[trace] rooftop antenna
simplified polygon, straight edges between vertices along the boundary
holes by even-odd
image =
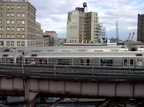
[[[70,12],[71,10],[71,0],[70,1]]]
[[[34,7],[35,5],[35,0],[34,1]]]
[[[118,22],[116,20],[116,36],[117,44],[119,40],[118,27]]]

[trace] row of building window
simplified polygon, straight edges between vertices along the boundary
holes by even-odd
[[[70,40],[70,43],[76,43],[76,40]]]
[[[15,46],[15,42],[17,45],[18,46],[25,46],[25,41],[16,41],[18,42],[12,41],[6,41],[6,46]],[[4,42],[2,41],[0,41],[0,46],[4,46]]]
[[[17,46],[25,46],[25,41],[17,41]],[[14,46],[14,41],[8,41],[6,42],[7,46]]]
[[[7,25],[11,24],[15,24],[16,23],[18,25],[23,24],[21,25],[25,25],[25,20],[23,18],[22,20],[18,19],[16,21],[13,19],[7,19],[6,22],[6,24],[9,24]],[[28,25],[31,26],[35,26],[35,23],[30,21],[28,21]],[[0,24],[4,24],[4,20],[2,19],[0,19]]]
[[[5,36],[2,34],[0,34],[0,39],[25,39],[26,38],[24,34],[16,34],[18,35],[10,34],[6,34]],[[28,35],[27,39],[35,39],[35,35]]]
[[[77,23],[71,22],[70,25],[77,25]]]
[[[77,35],[76,31],[74,34],[74,32],[69,34],[72,36],[73,36]]]
[[[35,29],[33,28],[29,28],[28,26],[28,32],[35,33]]]
[[[76,39],[76,37],[70,37],[70,39]]]
[[[77,29],[77,26],[70,26],[70,29]]]
[[[25,35],[23,34],[16,34],[18,35],[10,34],[6,34],[6,36],[5,38],[3,34],[0,34],[0,39],[8,38],[9,39],[14,39],[14,38],[18,39],[22,38],[23,40],[25,37]]]
[[[18,17],[25,17],[26,15],[24,12],[20,13],[21,12],[16,13],[12,12],[7,12],[6,15],[8,17],[14,17],[16,15]],[[4,15],[1,11],[0,13],[0,17],[4,16]]]
[[[6,31],[10,32],[14,32],[15,30],[15,28],[13,27],[8,27],[7,26]],[[15,31],[22,32],[20,31],[25,32],[25,28],[23,27],[17,27],[17,30]],[[4,29],[3,27],[0,27],[0,32],[5,30]]]
[[[91,16],[91,14],[87,13],[89,14],[79,14],[79,16]],[[72,12],[73,15],[77,15],[79,13],[75,12]],[[96,14],[95,12],[94,16],[98,16],[97,12]]]
[[[35,26],[35,22],[31,21],[28,20],[28,25],[34,27]]]
[[[12,5],[6,5],[6,8],[4,5],[0,5],[0,10],[5,10],[3,9],[10,10],[15,10],[13,9],[21,10],[25,10],[25,6],[24,5],[20,6],[22,5],[14,5],[16,6]]]

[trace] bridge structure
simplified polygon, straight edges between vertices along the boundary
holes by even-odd
[[[143,107],[144,105],[143,98],[144,100],[144,74],[142,70],[138,73],[134,71],[126,73],[126,74],[122,73],[110,74],[79,74],[57,73],[53,71],[53,73],[41,72],[34,72],[33,68],[31,71],[25,71],[17,69],[1,69],[0,72],[0,95],[22,96],[24,96],[27,103],[27,107],[34,107],[37,97],[38,96],[52,96],[58,97],[62,98],[53,103],[48,106],[49,107],[56,104],[65,98],[103,98],[107,99],[105,100],[96,106],[99,107],[103,107],[108,105],[112,98],[113,99],[118,99],[120,100],[125,99],[125,102],[132,104],[136,107]]]

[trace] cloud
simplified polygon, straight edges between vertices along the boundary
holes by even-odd
[[[128,35],[131,32],[137,32],[137,17],[139,13],[143,13],[144,7],[144,1],[142,0],[108,0],[104,1],[96,0],[60,0],[62,1],[56,0],[28,0],[32,3],[31,4],[35,5],[35,6],[37,10],[37,21],[40,22],[44,31],[49,30],[55,30],[58,34],[59,37],[66,37],[66,31],[67,17],[68,11],[73,10],[77,7],[81,7],[83,6],[83,2],[87,2],[88,7],[88,11],[98,12],[99,16],[99,19],[100,23],[103,23],[103,25],[106,29],[107,38],[108,37],[115,37],[116,33],[116,21],[118,22],[119,34],[120,38],[122,39],[126,39],[126,36],[124,35]],[[136,39],[136,34],[135,37]]]

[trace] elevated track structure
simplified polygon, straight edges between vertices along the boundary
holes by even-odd
[[[118,73],[110,74],[96,73],[85,75],[87,74],[79,74],[65,73],[55,72],[53,68],[53,73],[43,72],[37,72],[33,69],[26,71],[26,68],[24,72],[22,69],[2,69],[1,67],[0,74],[0,95],[24,96],[27,103],[27,107],[34,107],[34,105],[36,101],[37,96],[44,96],[59,97],[62,99],[50,105],[55,105],[53,104],[57,103],[65,98],[105,98],[106,100],[97,107],[103,107],[108,104],[109,101],[110,103],[110,99],[133,99],[138,102],[133,103],[138,106],[135,107],[143,107],[144,103],[138,101],[142,101],[144,97],[144,75],[143,71],[139,71],[139,73],[135,73],[132,69],[132,73]],[[141,99],[142,100],[137,100],[137,99]]]

